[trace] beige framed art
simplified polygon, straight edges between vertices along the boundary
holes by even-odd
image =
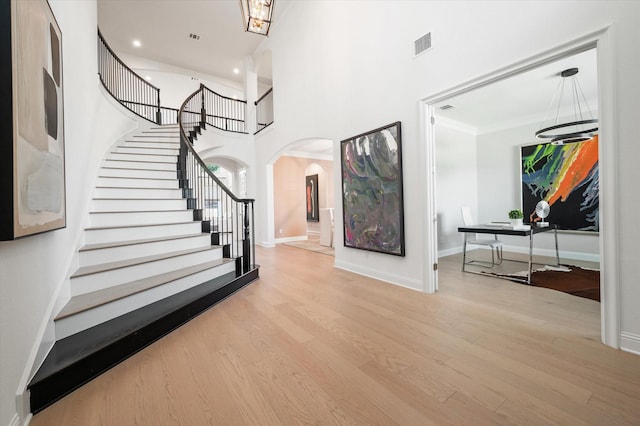
[[[0,240],[10,240],[65,227],[66,223],[65,176],[65,152],[63,98],[62,34],[47,0],[12,0],[3,2],[0,6],[0,219]]]

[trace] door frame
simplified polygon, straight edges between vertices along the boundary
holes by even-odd
[[[421,139],[426,142],[421,154],[423,181],[428,189],[424,209],[426,222],[423,249],[427,259],[423,270],[423,277],[426,292],[431,293],[436,291],[438,287],[437,270],[432,270],[432,264],[437,264],[437,225],[435,147],[435,125],[432,119],[435,104],[504,79],[589,49],[597,48],[599,132],[600,226],[600,239],[601,325],[601,342],[615,348],[620,348],[619,275],[619,249],[617,239],[618,225],[615,219],[618,202],[618,190],[616,170],[615,91],[614,52],[612,40],[612,27],[606,27],[490,73],[423,98],[420,102]]]

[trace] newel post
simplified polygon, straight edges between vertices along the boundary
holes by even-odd
[[[156,124],[161,125],[162,125],[161,105],[160,98],[160,93],[158,88],[157,94],[157,98],[156,117]]]
[[[250,269],[251,261],[251,240],[250,236],[249,205],[249,201],[244,199],[243,231],[243,273],[247,273]]]
[[[200,129],[206,129],[206,119],[205,98],[205,88],[204,84],[200,84],[201,99],[201,103],[200,124]]]

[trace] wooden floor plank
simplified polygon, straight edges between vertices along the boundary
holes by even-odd
[[[439,259],[440,289],[432,296],[333,268],[333,257],[292,247],[278,246],[273,249],[258,248],[257,261],[261,266],[260,279],[33,417],[30,425],[111,425],[115,424],[162,425],[275,425],[292,424],[349,425],[509,424],[640,425],[640,357],[601,345],[599,302],[493,278],[461,273],[459,255]]]

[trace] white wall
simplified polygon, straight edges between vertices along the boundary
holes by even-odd
[[[133,55],[116,52],[124,63],[143,78],[151,77],[150,83],[160,89],[161,105],[165,107],[179,108],[189,95],[199,88],[201,83],[218,94],[231,98],[244,99],[242,84],[233,81],[221,79],[211,75],[159,62]]]
[[[439,256],[444,256],[461,251],[461,245],[463,238],[457,230],[458,226],[462,226],[461,207],[466,205],[470,208],[474,218],[478,219],[478,182],[477,157],[475,129],[471,129],[451,123],[436,116],[436,202],[438,221],[438,250]]]
[[[638,132],[640,123],[636,118],[640,93],[636,70],[640,67],[640,50],[636,47],[640,34],[640,2],[578,1],[540,2],[467,1],[451,2],[411,1],[309,1],[292,3],[285,17],[273,26],[269,37],[260,48],[273,50],[273,71],[275,122],[271,131],[258,135],[256,146],[258,170],[265,170],[277,151],[292,141],[313,137],[323,137],[333,140],[337,160],[340,140],[398,120],[402,120],[407,256],[402,258],[343,248],[337,231],[336,265],[418,289],[423,288],[424,188],[426,159],[422,156],[421,121],[418,104],[422,100],[576,40],[611,25],[605,43],[610,56],[600,58],[612,72],[611,77],[602,88],[613,92],[606,105],[615,114],[601,143],[617,145],[607,153],[616,156],[616,166],[609,176],[618,181],[620,197],[606,201],[617,214],[616,224],[610,231],[616,235],[606,243],[616,247],[620,257],[611,261],[609,274],[619,277],[621,298],[621,327],[624,347],[640,351],[640,286],[636,285],[635,265],[638,250],[635,236],[640,235],[640,223],[634,215],[640,205],[640,193],[634,186],[640,180]],[[258,241],[268,243],[273,239],[268,222],[268,173],[257,179]],[[432,32],[433,48],[416,58],[412,57],[413,41],[428,32]],[[336,198],[336,230],[342,227],[341,202]],[[339,179],[339,161],[335,161],[335,177]]]
[[[47,328],[56,296],[63,288],[68,274],[73,267],[75,253],[80,243],[81,232],[87,216],[90,197],[94,184],[98,165],[108,147],[120,136],[136,127],[136,122],[117,112],[113,104],[101,94],[97,75],[96,52],[96,0],[69,1],[65,0],[48,0],[62,32],[66,165],[67,228],[8,242],[0,242],[0,425],[23,421],[28,407],[17,406],[16,395],[24,392],[40,343],[47,345],[50,338]]]

